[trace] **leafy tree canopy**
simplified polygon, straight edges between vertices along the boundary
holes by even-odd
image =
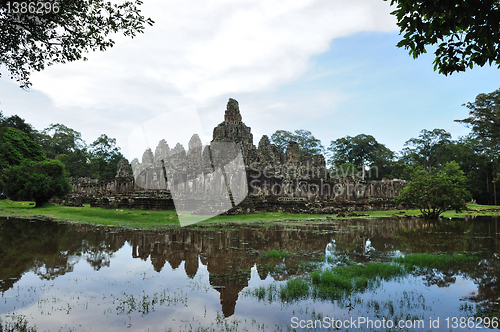
[[[364,164],[366,166],[376,167],[374,171],[378,174],[370,174],[371,176],[382,177],[382,173],[387,173],[386,168],[390,167],[395,157],[394,153],[383,144],[379,143],[372,135],[360,134],[354,137],[347,136],[331,142],[327,150],[330,152],[331,156],[329,162],[332,167],[336,169],[341,165],[347,163],[351,163],[355,165],[359,168]]]
[[[33,199],[36,203],[36,207],[40,207],[49,201],[53,196],[62,197],[70,192],[70,187],[67,179],[64,174],[64,166],[59,160],[47,160],[39,162],[27,162],[23,164],[9,167],[3,174],[4,189],[8,197],[17,200],[29,200]]]
[[[404,160],[399,159],[391,165],[390,169],[390,173],[387,178],[394,179],[410,180],[412,175],[413,174],[415,170],[415,166],[411,166],[407,164]]]
[[[349,162],[359,166],[363,164],[363,160],[369,164],[374,163],[379,157],[384,156],[389,159],[393,159],[394,155],[392,151],[376,140],[372,135],[360,134],[354,137],[348,136],[343,137],[331,142],[330,147],[329,145],[328,150],[332,155],[332,164],[338,165]]]
[[[18,115],[14,115],[7,118],[3,116],[2,111],[0,111],[0,127],[9,127],[17,129],[26,133],[30,138],[34,139],[36,135],[36,131],[30,124],[26,123],[24,119],[20,118]]]
[[[39,145],[35,142],[24,132],[14,128],[4,127],[0,129],[0,170],[8,167],[12,165],[17,165],[27,161],[41,161],[45,159],[44,155]]]
[[[38,135],[38,139],[42,147],[44,152],[48,158],[52,159],[61,154],[70,154],[74,152],[85,148],[85,143],[81,137],[81,133],[62,124],[52,124],[46,128]]]
[[[471,133],[468,139],[463,142],[459,156],[462,161],[460,165],[467,165],[466,167],[462,166],[468,177],[470,190],[474,193],[474,198],[478,198],[482,202],[496,204],[496,184],[500,179],[500,88],[495,91],[490,93],[483,93],[476,96],[475,101],[464,104],[469,110],[469,116],[464,119],[455,121],[463,124],[471,129]]]
[[[425,169],[430,170],[434,167],[443,165],[447,161],[447,157],[449,153],[449,147],[451,143],[451,134],[442,129],[435,129],[431,131],[424,129],[417,138],[412,138],[405,142],[405,147],[402,152],[404,161],[411,166],[420,166]]]
[[[342,178],[344,178],[348,176],[359,176],[359,167],[355,165],[350,162],[349,162],[344,163],[339,165],[335,165],[331,170],[330,168],[330,172],[334,178],[344,177]]]
[[[449,1],[441,0],[391,0],[391,5],[397,5],[396,9],[392,13],[397,19],[403,39],[396,46],[405,48],[415,58],[426,52],[426,45],[438,45],[435,52],[434,69],[445,75],[463,71],[476,65],[495,64],[500,68],[500,0],[484,0],[480,1],[460,0]]]
[[[421,168],[416,170],[407,186],[401,190],[401,194],[395,198],[395,202],[409,206],[413,205],[419,208],[423,216],[427,219],[437,219],[441,213],[452,209],[458,212],[466,208],[466,201],[471,199],[470,193],[465,188],[467,180],[463,172],[455,161],[447,162],[443,169],[435,172],[429,172]]]
[[[116,139],[108,137],[106,134],[103,134],[90,145],[90,154],[91,158],[90,163],[90,168],[91,176],[100,179],[114,177],[116,174],[118,163],[124,156],[120,153],[120,148],[116,146]]]
[[[116,139],[108,137],[106,134],[103,134],[93,142],[90,146],[90,153],[95,157],[102,157],[106,160],[108,160],[114,155],[120,153],[120,148],[116,146]]]
[[[64,163],[66,171],[68,172],[70,177],[90,177],[90,172],[89,155],[86,149],[76,149],[73,153],[67,154],[69,155],[64,154],[56,156],[56,158]]]
[[[36,3],[4,1],[0,2],[0,64],[5,65],[12,79],[18,81],[21,87],[27,87],[31,85],[29,78],[31,71],[42,71],[45,67],[58,63],[64,63],[86,58],[82,54],[98,50],[103,51],[114,45],[114,41],[109,36],[114,33],[122,33],[126,36],[134,37],[138,33],[143,33],[146,25],[155,23],[150,19],[142,16],[139,8],[142,4],[142,0],[125,1],[120,4],[114,4],[100,0],[46,0],[43,7]]]
[[[319,139],[315,138],[310,131],[302,129],[296,130],[293,133],[289,131],[283,130],[278,130],[270,136],[270,142],[278,147],[279,149],[284,150],[288,145],[288,143],[293,141],[298,143],[300,150],[301,156],[300,154],[301,159],[306,155],[324,154],[324,147]]]
[[[463,105],[469,109],[469,117],[461,120],[454,120],[471,128],[473,134],[479,138],[493,142],[500,142],[500,89],[499,89],[491,93],[485,94],[484,93],[480,94],[476,97],[474,102],[469,102]]]

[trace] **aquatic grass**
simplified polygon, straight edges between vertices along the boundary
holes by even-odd
[[[337,257],[330,255],[323,255],[320,257],[320,261],[321,261],[328,264],[335,265],[351,265],[355,263],[348,257],[347,256]]]
[[[320,261],[322,261],[331,264],[335,264],[337,261],[336,257],[335,257],[331,255],[324,255],[320,256]]]
[[[300,271],[311,271],[317,268],[320,263],[316,262],[303,261],[299,261],[299,262],[296,266],[297,270]]]
[[[355,292],[362,292],[369,288],[373,288],[379,284],[381,280],[389,280],[407,273],[404,267],[396,264],[376,262],[372,262],[365,264],[358,264],[325,269],[318,269],[312,272],[308,279],[298,278],[291,278],[279,287],[272,287],[274,283],[267,287],[261,286],[247,293],[256,297],[260,300],[267,300],[270,302],[277,300],[284,302],[290,302],[311,297],[322,299],[338,299]]]
[[[287,269],[286,268],[283,264],[277,265],[276,265],[272,263],[270,263],[262,265],[262,269],[267,273],[276,274],[281,274],[285,273]]]
[[[252,291],[252,293],[258,300],[264,300],[267,294],[267,292],[266,287],[262,286],[260,286],[256,288]]]
[[[11,320],[12,321],[3,322],[0,319],[0,332],[37,332],[36,325],[35,327],[31,326],[28,326],[27,318],[23,315],[19,315],[13,314],[10,316]]]
[[[309,293],[310,285],[308,281],[298,278],[291,278],[293,279],[288,279],[286,283],[280,287],[280,300],[283,302],[290,302],[295,300],[304,299],[308,297]]]
[[[403,256],[397,257],[392,260],[395,262],[401,264],[408,268],[413,269],[417,268],[424,269],[445,269],[459,267],[467,264],[476,263],[480,260],[476,255],[456,254],[458,253],[450,254],[442,254],[438,255],[427,253],[420,253],[418,254],[414,254]]]
[[[155,310],[155,306],[175,306],[180,304],[185,305],[187,302],[187,295],[181,291],[180,293],[174,292],[172,293],[167,289],[160,293],[155,293],[150,296],[144,292],[140,295],[135,296],[132,294],[122,293],[123,298],[114,298],[113,303],[116,303],[116,313],[122,315],[129,315],[134,312],[137,312],[144,316]]]
[[[399,265],[388,263],[381,263],[372,262],[365,264],[359,264],[344,266],[340,266],[330,269],[318,270],[311,273],[311,281],[314,288],[314,296],[321,298],[338,298],[344,295],[347,295],[355,291],[361,292],[367,289],[376,286],[382,280],[389,280],[407,273],[404,267]]]
[[[275,301],[290,302],[302,299],[308,298],[310,289],[310,281],[299,278],[291,278],[286,281],[283,285],[279,285],[279,287],[274,283],[267,286],[260,286],[251,290],[246,292],[246,294],[256,297],[258,300],[262,300],[271,303]]]
[[[417,267],[422,268],[442,268],[457,267],[464,264],[473,263],[479,260],[477,256],[460,254],[447,255],[416,254],[403,257],[394,258],[392,263],[388,262],[371,262],[364,264],[355,264],[323,269],[317,269],[310,273],[309,279],[295,278],[288,279],[285,284],[278,287],[271,285],[267,287],[262,286],[249,293],[261,300],[289,302],[301,299],[312,298],[336,300],[342,299],[355,293],[360,293],[379,286],[382,281],[387,281],[407,275]],[[389,304],[389,312],[394,304]]]
[[[286,252],[277,250],[270,250],[262,255],[261,257],[263,258],[272,259],[283,259],[287,257],[290,257],[294,254]]]

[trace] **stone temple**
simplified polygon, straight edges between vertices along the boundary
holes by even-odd
[[[300,213],[338,213],[376,209],[395,208],[394,198],[407,183],[402,180],[388,180],[368,181],[351,175],[333,178],[328,171],[323,155],[301,155],[299,145],[292,141],[283,151],[271,143],[267,135],[262,136],[257,146],[254,145],[251,129],[243,121],[238,102],[234,99],[229,99],[224,116],[224,121],[214,128],[210,146],[203,146],[199,136],[194,133],[186,148],[177,142],[160,141],[154,151],[146,149],[140,162],[132,165],[133,173],[125,160],[119,164],[116,178],[100,180],[85,178],[72,179],[73,193],[67,199],[67,204],[78,205],[82,202],[89,202],[94,206],[114,208],[174,209],[172,195],[196,197],[183,203],[189,211],[189,204],[208,205],[210,200],[216,200],[218,195],[230,192],[232,206],[228,214],[250,213],[258,211],[278,211]],[[216,168],[228,169],[237,155],[242,158],[242,167],[240,171],[217,173]],[[205,214],[204,208],[194,209],[193,214]],[[221,146],[233,146],[232,150],[217,148]]]

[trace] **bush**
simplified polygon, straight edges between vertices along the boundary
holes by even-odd
[[[416,206],[421,212],[425,219],[436,219],[444,212],[452,209],[458,212],[466,208],[466,201],[471,199],[470,193],[465,189],[467,179],[457,163],[454,160],[446,164],[443,170],[431,173],[420,168],[416,170],[407,186],[403,188],[400,195],[394,198],[396,202],[408,206]]]
[[[27,162],[17,166],[11,166],[3,174],[4,189],[7,196],[14,200],[35,200],[36,204],[35,207],[39,207],[48,202],[51,197],[62,197],[66,195],[70,192],[70,188],[68,180],[64,175],[64,166],[60,161],[54,160],[37,162]]]

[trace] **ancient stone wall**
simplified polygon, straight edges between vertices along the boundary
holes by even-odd
[[[248,213],[256,211],[279,211],[318,213],[330,213],[347,208],[358,210],[395,208],[394,198],[407,183],[402,180],[367,181],[352,175],[333,179],[326,166],[323,155],[304,155],[301,161],[299,144],[290,141],[285,152],[273,145],[265,134],[261,139],[256,148],[253,144],[253,136],[250,128],[243,123],[238,102],[230,98],[225,111],[224,121],[215,128],[210,146],[203,147],[198,135],[194,134],[189,142],[187,151],[179,142],[171,150],[166,140],[161,140],[153,153],[150,147],[144,152],[141,163],[135,165],[131,175],[128,162],[120,163],[116,178],[100,180],[85,178],[73,179],[72,184],[75,193],[93,205],[114,208],[124,207],[150,209],[170,209],[174,208],[171,192],[175,192],[176,202],[183,209],[188,210],[197,206],[211,206],[212,210],[217,208],[216,201],[223,201],[229,190],[234,201],[240,203],[227,213]],[[238,155],[241,150],[244,170],[237,170],[232,163]],[[202,208],[194,212],[200,214],[207,212]],[[224,168],[225,172],[217,171]]]

